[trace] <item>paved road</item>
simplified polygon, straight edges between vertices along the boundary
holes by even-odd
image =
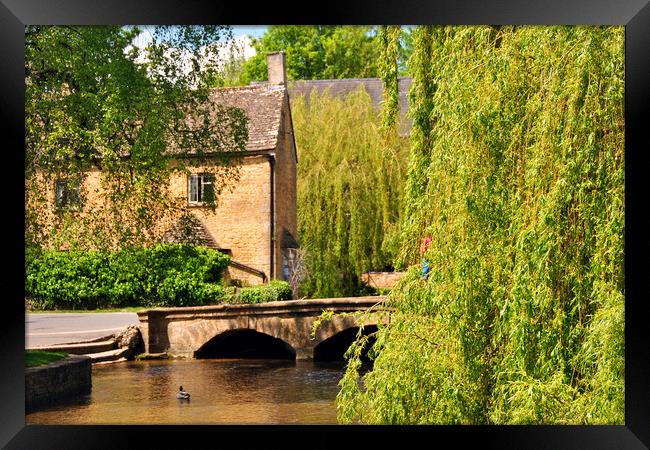
[[[76,313],[34,314],[26,314],[25,322],[26,348],[54,344],[79,342],[109,335],[129,325],[139,325],[139,321],[136,313],[122,312],[115,313],[94,313],[80,314]]]

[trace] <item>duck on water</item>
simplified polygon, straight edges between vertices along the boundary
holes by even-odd
[[[182,386],[179,387],[179,391],[177,394],[177,399],[185,400],[189,400],[190,399],[190,395],[188,392],[184,391]]]

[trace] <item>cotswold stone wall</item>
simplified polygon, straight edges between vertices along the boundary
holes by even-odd
[[[394,286],[405,273],[406,272],[370,272],[362,274],[362,281],[372,287],[379,289],[389,289],[394,287]]]
[[[297,241],[297,214],[296,159],[296,152],[293,141],[293,129],[289,112],[288,102],[282,113],[281,127],[276,156],[276,208],[275,253],[276,257],[274,271],[274,278],[283,279],[282,268],[282,254],[281,249],[283,229],[286,229]]]
[[[270,277],[270,191],[270,164],[265,156],[252,156],[243,158],[240,167],[240,177],[237,182],[229,184],[232,189],[224,189],[217,199],[219,205],[214,213],[200,206],[188,208],[202,222],[219,248],[231,250],[233,260],[263,272]],[[174,195],[187,199],[188,180],[186,176],[179,175],[171,180],[171,188]],[[246,281],[252,284],[260,284],[263,280],[258,276],[231,268],[228,268],[228,277]],[[200,173],[211,169],[206,166],[189,166],[191,173]]]
[[[77,395],[84,395],[90,392],[92,387],[91,374],[91,357],[79,355],[70,355],[66,358],[46,365],[26,369],[25,376],[25,406],[27,411],[33,410],[39,407],[46,406],[62,399]]]

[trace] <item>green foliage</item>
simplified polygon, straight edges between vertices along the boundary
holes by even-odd
[[[25,350],[25,363],[26,367],[34,367],[51,363],[62,359],[67,357],[67,353],[63,352],[51,352],[36,350]]]
[[[286,281],[276,280],[271,280],[269,283],[258,286],[243,288],[236,294],[232,300],[232,303],[258,304],[272,301],[291,300],[293,295],[291,287]]]
[[[252,44],[256,51],[256,55],[248,60],[244,65],[241,84],[247,84],[251,81],[261,81],[267,79],[266,53],[283,50],[286,54],[287,78],[298,80],[364,77],[376,77],[377,50],[371,28],[366,26],[291,26],[270,26],[267,31],[261,38],[253,40]]]
[[[219,302],[224,293],[223,287],[219,284],[223,270],[229,265],[230,257],[214,250],[178,244],[160,244],[152,247],[125,249],[116,252],[96,251],[69,251],[29,250],[26,256],[25,292],[35,309],[89,309],[107,307],[142,306],[188,306]]]
[[[237,58],[231,58],[231,66],[236,67],[240,74],[238,84],[245,85],[253,81],[262,81],[267,79],[266,53],[276,51],[285,51],[287,60],[287,77],[292,80],[381,77],[381,64],[383,60],[380,56],[382,46],[381,27],[377,33],[377,27],[361,26],[292,26],[270,26],[265,34],[260,38],[251,40],[257,54],[241,64]],[[396,26],[390,26],[391,34],[396,30],[399,43],[397,65],[400,75],[405,75],[405,64],[410,55],[412,45],[410,31]],[[234,78],[230,72],[226,77],[226,83]]]
[[[112,249],[128,246],[148,245],[157,240],[154,230],[159,221],[169,219],[181,209],[168,190],[170,174],[184,171],[184,160],[169,164],[174,152],[203,152],[206,148],[216,153],[243,149],[247,140],[246,121],[242,111],[236,108],[216,107],[208,102],[209,84],[219,67],[219,50],[231,37],[229,28],[216,26],[148,27],[153,39],[142,50],[133,45],[141,30],[136,27],[101,26],[27,26],[25,32],[26,101],[25,106],[26,150],[26,239],[28,244],[61,248],[65,242],[71,247]],[[102,174],[102,204],[91,211],[86,207],[93,192],[80,191],[81,209],[53,212],[48,195],[57,179],[86,180],[90,172],[99,169]],[[228,179],[238,175],[234,166],[221,170],[219,179]]]
[[[430,156],[432,142],[432,130],[434,119],[434,95],[437,87],[435,83],[432,48],[435,29],[429,26],[421,26],[412,31],[414,49],[409,62],[409,68],[413,75],[413,80],[409,94],[409,114],[413,120],[413,124],[411,132],[411,147],[408,165],[408,177],[405,189],[408,200],[404,203],[405,213],[405,222],[410,226],[413,222],[414,212],[427,209],[424,193],[427,180],[427,171],[431,161]],[[397,260],[397,267],[403,267],[404,263],[402,257]],[[426,228],[426,224],[417,223],[417,228]],[[402,256],[405,246],[402,244]]]
[[[382,127],[386,133],[394,133],[399,113],[398,63],[399,57],[401,28],[398,26],[380,26],[378,35],[381,48],[378,71],[383,83],[383,94],[384,104],[381,112],[382,116]]]
[[[234,40],[228,43],[228,47],[224,50],[225,58],[220,68],[214,72],[210,79],[206,80],[207,84],[212,87],[229,87],[238,86],[249,83],[243,81],[244,71],[244,67],[247,60],[245,56],[245,43],[240,41]]]
[[[343,422],[387,423],[524,424],[622,424],[624,419],[624,32],[622,27],[430,27],[413,30],[411,113],[414,119],[399,261],[405,266],[415,264],[390,292],[391,322],[378,328],[374,367],[358,384],[359,358],[352,353],[337,401],[339,418]],[[428,281],[420,278],[418,246],[425,233],[434,238],[426,254],[431,269]]]
[[[388,144],[381,132],[381,118],[373,109],[371,99],[365,91],[361,90],[344,98],[332,98],[326,92],[321,96],[313,93],[308,104],[301,98],[292,99],[292,111],[298,151],[298,233],[302,248],[307,252],[308,277],[301,286],[301,293],[311,297],[337,297],[351,295],[361,286],[360,275],[364,272],[373,269],[381,270],[391,264],[395,250],[395,240],[391,241],[400,219],[400,203],[405,175],[407,144],[394,134]]]

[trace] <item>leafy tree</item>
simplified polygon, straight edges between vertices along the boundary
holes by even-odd
[[[333,98],[326,92],[321,95],[313,93],[307,106],[304,98],[292,99],[292,111],[298,151],[298,233],[302,248],[306,251],[309,274],[301,289],[302,294],[313,297],[325,297],[352,295],[361,287],[360,274],[372,269],[380,270],[390,266],[394,258],[395,246],[391,236],[396,235],[406,162],[407,144],[394,135],[389,148],[381,131],[381,119],[374,109],[369,95],[362,89],[344,98]]]
[[[221,65],[211,76],[207,81],[207,84],[212,87],[227,87],[240,86],[242,82],[242,77],[245,65],[247,60],[245,56],[245,43],[240,40],[234,40],[226,45],[228,46],[222,52],[225,56]]]
[[[73,245],[114,247],[156,241],[155,225],[165,218],[180,212],[180,206],[170,197],[167,187],[170,174],[185,168],[182,159],[170,164],[174,154],[192,152],[201,157],[204,150],[220,152],[242,149],[247,139],[245,118],[241,110],[208,104],[208,81],[213,81],[219,70],[218,51],[231,37],[230,29],[216,26],[153,27],[151,41],[142,50],[133,44],[141,30],[137,27],[95,26],[78,27],[62,26],[27,26],[26,34],[26,244],[59,246],[63,242]],[[49,196],[55,179],[64,179],[81,186],[79,196],[84,204],[93,193],[84,191],[84,182],[97,168],[102,172],[103,203],[94,210],[86,208],[51,211]],[[221,165],[214,168],[221,171],[223,180],[237,176],[236,167]]]
[[[254,39],[252,44],[256,51],[256,55],[245,62],[240,84],[247,84],[251,81],[267,80],[266,52],[281,51],[286,52],[287,75],[289,79],[320,79],[366,77],[377,77],[377,50],[374,31],[370,26],[293,26],[270,26],[265,34],[260,39]]]
[[[378,115],[373,109],[369,96],[363,90],[342,98],[332,98],[326,91],[322,96],[314,95],[309,99],[292,98],[292,111],[299,154],[298,193],[299,235],[308,268],[308,276],[300,287],[305,295],[320,297],[354,295],[364,290],[359,276],[365,271],[390,269],[398,249],[398,225],[401,219],[401,201],[404,183],[407,152],[406,140],[398,135],[396,126],[399,112],[397,81],[401,48],[402,30],[398,26],[381,27],[375,44],[381,43],[378,71],[384,81],[384,113]],[[309,100],[307,109],[305,100]]]
[[[252,40],[257,54],[245,62],[239,80],[241,84],[265,80],[267,76],[266,52],[285,51],[287,56],[287,75],[289,79],[299,80],[304,79],[329,79],[379,77],[378,58],[381,51],[376,27],[362,26],[270,26],[268,30],[261,38]],[[398,39],[400,43],[398,57],[399,75],[407,75],[406,64],[412,50],[410,28],[392,27],[399,31]]]
[[[374,367],[359,382],[361,350],[368,337],[360,337],[348,351],[349,362],[336,403],[341,422],[387,423],[522,424],[622,424],[624,418],[624,30],[620,27],[419,27],[413,31],[411,115],[414,119],[399,259],[409,272],[389,294],[390,320],[379,326],[373,351]],[[420,274],[418,244],[426,233],[434,239],[426,252],[431,272],[425,281]]]

